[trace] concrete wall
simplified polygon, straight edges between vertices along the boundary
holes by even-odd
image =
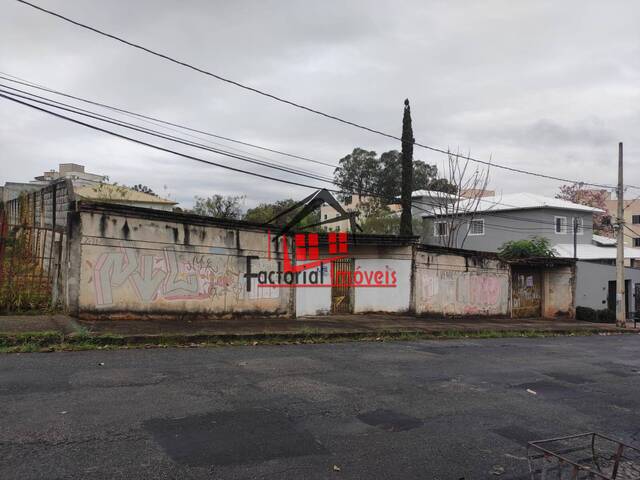
[[[73,218],[70,259],[72,269],[69,286],[69,305],[72,312],[85,316],[128,316],[253,314],[286,314],[290,312],[290,288],[257,288],[255,278],[248,292],[245,276],[247,256],[255,255],[261,258],[253,262],[253,269],[277,269],[277,260],[267,260],[267,235],[265,231],[232,228],[203,220],[200,224],[182,223],[179,216],[159,212],[154,215],[148,210],[121,208],[124,213],[94,210],[85,206]]]
[[[506,241],[527,239],[534,235],[547,237],[552,244],[573,243],[572,227],[573,217],[582,218],[583,226],[592,226],[592,216],[591,212],[571,211],[562,209],[542,208],[535,209],[493,212],[488,211],[479,213],[474,216],[474,220],[485,220],[485,235],[467,235],[465,240],[465,235],[468,229],[468,222],[462,224],[458,230],[457,243],[454,247],[478,251],[496,252]],[[423,221],[422,241],[426,244],[443,246],[444,237],[434,237],[434,219],[426,217]],[[555,233],[554,216],[562,216],[567,218],[568,226],[567,233],[561,234]],[[583,229],[583,233],[577,235],[577,242],[581,244],[590,244],[592,231],[588,229]]]
[[[478,257],[471,254],[466,256],[433,252],[417,251],[415,261],[415,280],[414,297],[415,311],[419,314],[452,315],[508,315],[510,306],[510,274],[509,267],[496,259]]]
[[[331,313],[330,265],[324,265],[323,285],[305,288],[279,287],[258,287],[256,277],[248,287],[246,277],[248,257],[257,257],[250,261],[253,274],[262,270],[280,272],[284,258],[281,249],[269,251],[268,230],[251,224],[107,204],[80,203],[76,204],[69,221],[67,267],[62,273],[66,303],[71,313],[86,317],[132,318],[166,316],[181,318],[187,316],[278,315],[301,316]],[[429,248],[403,244],[395,238],[376,238],[364,236],[349,246],[347,257],[354,259],[355,277],[362,274],[359,280],[370,279],[352,288],[353,312],[401,312],[414,311],[419,314],[506,316],[511,312],[510,267],[489,254]],[[548,316],[573,314],[573,287],[571,266],[543,267],[543,313]],[[393,280],[390,287],[371,281],[378,272]],[[320,258],[328,258],[327,245],[320,245]],[[291,245],[288,252],[295,257],[296,253]],[[304,271],[308,275],[320,267]]]
[[[295,307],[296,317],[305,316],[326,315],[331,313],[331,284],[330,269],[328,264],[324,264],[309,270],[309,272],[317,271],[319,275],[322,268],[323,269],[322,276],[324,287],[295,288]],[[298,262],[302,264],[309,262]]]
[[[354,272],[361,272],[363,282],[357,283],[366,283],[366,275],[370,278],[378,272],[388,273],[390,278],[395,278],[395,286],[356,286],[351,289],[353,313],[378,312],[405,312],[411,309],[412,248],[408,246],[379,246],[363,244],[350,245],[348,257],[354,259]],[[331,314],[331,269],[327,263],[323,278],[325,287],[305,288],[297,288],[295,294],[295,311],[298,316]],[[321,248],[320,258],[326,258],[330,257],[325,248]]]
[[[606,265],[583,261],[578,261],[576,265],[576,306],[581,306],[596,309],[607,309],[608,281],[616,281],[616,267],[611,265]],[[640,269],[630,268],[625,268],[625,280],[630,280],[631,284],[631,291],[628,296],[629,302],[628,308],[629,312],[635,311],[634,302],[635,285],[640,283]]]
[[[574,302],[575,290],[574,266],[559,266],[557,267],[544,268],[542,271],[542,316],[548,318],[559,317],[563,317],[575,318],[575,306]]]
[[[410,310],[411,284],[411,273],[412,263],[411,259],[399,259],[378,258],[374,259],[355,259],[355,270],[365,272],[394,272],[397,280],[395,287],[357,287],[353,290],[355,294],[354,303],[354,313],[375,312],[405,312]]]

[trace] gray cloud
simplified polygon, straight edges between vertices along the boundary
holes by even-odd
[[[635,23],[640,13],[640,5],[633,1],[610,3],[575,1],[404,2],[274,1],[218,2],[124,1],[100,2],[41,0],[42,5],[245,83],[383,130],[399,135],[404,97],[411,98],[416,138],[423,143],[455,148],[498,163],[583,180],[614,183],[617,140],[626,141],[628,182],[639,184],[636,158],[640,152],[640,40]],[[7,2],[0,20],[0,70],[62,90],[217,133],[333,163],[357,146],[380,152],[399,147],[396,142],[293,109],[179,67],[69,25],[14,2]],[[306,194],[307,190],[269,182],[191,162],[82,129],[5,102],[0,102],[0,181],[25,180],[61,162],[77,161],[124,184],[145,183],[187,204],[195,194],[226,193],[247,194],[247,205],[266,200]],[[531,190],[553,194],[558,184],[493,169],[491,187],[505,192]],[[332,169],[264,153],[269,158],[327,175]],[[269,170],[201,151],[203,158],[264,172]],[[442,167],[442,155],[416,148],[416,157]]]

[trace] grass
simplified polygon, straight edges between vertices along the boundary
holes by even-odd
[[[290,334],[222,335],[197,334],[193,335],[125,336],[108,334],[92,335],[85,328],[68,336],[58,332],[37,332],[14,334],[0,334],[0,353],[19,353],[140,348],[162,348],[175,347],[180,348],[238,346],[280,345],[338,343],[358,341],[371,342],[429,340],[475,339],[496,338],[536,338],[560,336],[579,336],[592,335],[599,332],[592,330],[557,331],[523,330],[501,330],[469,331],[451,330],[439,332],[400,332],[384,331],[369,333],[322,333],[316,329],[303,329],[299,332]]]
[[[0,278],[0,313],[50,314],[57,310],[57,306],[52,305],[52,286],[48,275],[44,270],[46,259],[35,255],[45,255],[43,251],[46,246],[44,239],[27,228],[24,232],[10,231],[6,237],[2,239],[5,248],[0,258],[2,274]]]

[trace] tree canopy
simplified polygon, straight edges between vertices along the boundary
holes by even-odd
[[[606,190],[582,189],[579,184],[572,184],[568,185],[561,185],[559,188],[559,193],[556,194],[556,198],[600,209],[605,212],[594,214],[593,221],[593,233],[600,234],[610,234],[612,232],[609,220],[610,215],[606,204],[607,194]]]
[[[498,251],[498,255],[503,258],[508,259],[537,258],[535,257],[555,257],[556,253],[550,244],[550,242],[546,237],[533,236],[529,239],[516,240],[505,242]]]
[[[196,196],[194,206],[192,210],[194,214],[218,218],[229,219],[240,219],[242,216],[242,208],[241,203],[245,196],[225,196],[217,194],[208,197],[204,197]]]
[[[380,162],[375,151],[369,151],[359,148],[355,148],[352,153],[345,156],[339,161],[339,165],[334,172],[334,178],[335,182],[346,195],[355,194],[359,196],[367,196],[376,191],[378,187],[380,169]]]
[[[368,151],[357,147],[352,153],[344,157],[339,161],[339,165],[334,172],[334,181],[341,189],[343,198],[353,194],[361,196],[378,196],[388,203],[395,202],[399,199],[401,192],[402,166],[402,154],[396,150],[385,152],[378,157],[376,151]],[[427,189],[454,193],[458,190],[446,178],[438,178],[438,168],[419,160],[413,160],[413,190]]]
[[[278,214],[295,205],[298,201],[291,199],[285,199],[270,203],[262,203],[253,208],[248,209],[243,219],[249,221],[259,223],[266,223]],[[313,224],[319,222],[320,216],[319,210],[316,210],[309,215],[300,222],[301,226]],[[280,224],[284,224],[292,220],[298,211],[299,210],[295,210],[278,219],[276,223]]]

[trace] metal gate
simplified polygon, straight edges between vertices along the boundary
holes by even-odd
[[[10,223],[5,212],[0,205],[0,312],[7,311],[19,311],[48,308],[54,301],[53,292],[60,268],[64,235],[64,230],[60,228],[29,225],[28,224],[18,225]]]
[[[541,316],[542,299],[542,287],[541,274],[539,270],[531,269],[522,269],[514,267],[512,273],[512,317],[516,318],[533,317],[537,317]]]
[[[331,298],[331,309],[332,313],[352,313],[353,307],[353,285],[354,259],[350,258],[345,258],[336,260],[332,262],[332,275]]]

